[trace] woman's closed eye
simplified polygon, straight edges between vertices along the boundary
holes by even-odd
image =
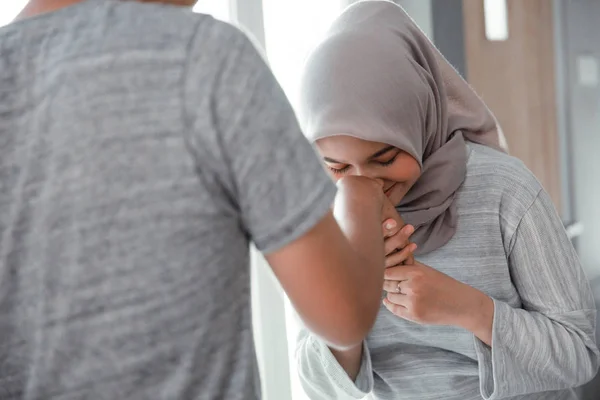
[[[350,169],[350,165],[342,166],[344,167],[335,167],[331,165],[328,164],[327,166],[329,170],[330,170],[335,174],[341,174],[339,175],[346,173]]]
[[[327,166],[333,173],[341,175],[347,173],[350,169],[352,165],[332,164],[327,163]],[[399,153],[388,160],[372,160],[370,163],[375,165],[384,167],[392,165],[397,158]]]
[[[397,158],[399,153],[398,153],[388,160],[384,161],[380,160],[372,161],[382,166],[388,166],[394,163],[394,162]]]

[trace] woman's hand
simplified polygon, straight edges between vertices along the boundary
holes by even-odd
[[[386,259],[385,267],[389,267],[402,264],[403,263],[410,264],[414,263],[414,258],[413,254],[417,246],[409,241],[411,236],[415,230],[413,226],[405,224],[401,217],[387,197],[385,197],[382,211],[384,220],[383,225],[384,244]]]
[[[494,307],[492,299],[478,290],[454,279],[426,265],[416,262],[411,265],[403,265],[387,268],[385,274],[384,290],[389,292],[383,303],[389,311],[402,318],[421,324],[458,326],[470,331],[485,343],[491,346],[491,341]]]

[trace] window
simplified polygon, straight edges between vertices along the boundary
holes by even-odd
[[[194,8],[195,12],[212,15],[214,18],[219,19],[223,21],[228,21],[232,20],[231,15],[231,4],[230,0],[200,0]]]
[[[285,311],[282,291],[273,278],[272,272],[263,257],[256,249],[252,247],[252,301],[254,336],[257,356],[262,382],[262,392],[264,400],[290,400],[290,374],[288,368],[286,329]],[[241,25],[261,46],[264,37],[263,0],[200,0],[193,11],[209,14],[218,19]]]
[[[323,36],[330,25],[340,12],[347,0],[263,0],[267,54],[272,68],[274,72],[293,104],[298,100],[298,86],[300,74],[306,57],[310,51]]]
[[[0,27],[4,26],[11,22],[22,10],[25,6],[28,0],[12,0],[6,1],[7,0],[0,2]]]
[[[300,75],[306,58],[311,50],[323,36],[330,25],[348,1],[337,0],[263,0],[266,48],[269,61],[274,73],[294,106],[298,100]],[[296,346],[296,340],[301,326],[290,303],[286,300],[286,321],[292,392],[292,400],[308,400],[300,384],[294,355]]]

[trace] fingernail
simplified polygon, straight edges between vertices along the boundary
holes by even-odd
[[[390,230],[396,227],[396,222],[393,220],[391,220],[387,222],[386,221],[385,228],[388,230]]]
[[[402,229],[405,231],[403,232],[409,235],[413,233],[414,233],[414,227],[410,225],[408,225]]]

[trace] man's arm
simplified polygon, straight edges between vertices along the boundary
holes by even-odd
[[[319,336],[333,348],[343,350],[359,345],[372,327],[379,308],[383,281],[384,261],[383,235],[381,226],[383,197],[382,191],[376,182],[365,178],[349,177],[338,184],[339,191],[336,197],[333,216],[330,212],[311,230],[299,239],[267,256],[268,261],[294,306],[308,328]]]
[[[381,228],[383,193],[377,182],[364,178],[343,179],[336,194],[335,185],[327,175],[313,148],[302,135],[290,104],[265,63],[251,43],[239,31],[222,23],[203,21],[207,25],[191,43],[187,79],[185,83],[186,114],[190,132],[190,146],[196,158],[198,172],[214,183],[224,213],[239,220],[240,226],[267,258],[280,282],[307,326],[334,348],[345,349],[360,343],[371,327],[378,309],[383,282],[384,248]],[[335,203],[335,219],[330,207]]]

